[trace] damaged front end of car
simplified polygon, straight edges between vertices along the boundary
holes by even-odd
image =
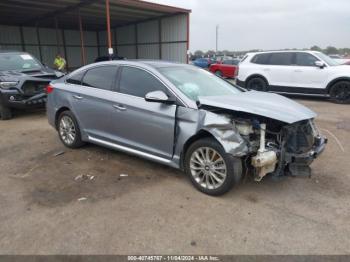
[[[212,103],[208,100],[203,99],[203,103],[199,105],[200,109],[208,113],[209,117],[203,123],[203,128],[212,134],[221,144],[225,148],[226,152],[241,158],[247,172],[251,170],[256,181],[260,181],[268,174],[277,177],[288,175],[295,176],[310,176],[311,172],[310,165],[314,159],[318,157],[323,151],[328,139],[321,135],[314,123],[315,114],[301,105],[284,98],[274,97],[278,102],[285,102],[285,104],[281,103],[279,113],[266,104],[256,108],[239,106],[235,102],[235,107],[226,105],[224,99],[222,104]],[[271,117],[269,117],[269,112],[273,112]],[[219,124],[226,121],[226,125]],[[300,112],[299,116],[296,112],[296,110]],[[217,115],[216,119],[212,114]]]
[[[270,174],[277,177],[286,175],[299,176],[311,176],[310,164],[324,150],[327,139],[320,134],[315,125],[312,119],[299,121],[291,124],[287,124],[277,121],[270,120],[260,121],[255,117],[251,120],[245,120],[244,124],[238,120],[233,120],[236,128],[246,142],[249,148],[249,152],[246,156],[250,165],[246,168],[252,168],[254,175],[256,181],[260,181],[265,175]]]

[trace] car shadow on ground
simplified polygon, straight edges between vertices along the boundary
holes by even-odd
[[[18,118],[25,118],[40,117],[44,116],[46,113],[46,109],[44,108],[36,108],[34,109],[27,109],[25,110],[13,109],[13,120],[17,119]]]

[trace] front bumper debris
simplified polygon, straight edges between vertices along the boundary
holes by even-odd
[[[323,152],[328,141],[326,137],[323,137],[319,136],[315,138],[315,143],[312,149],[304,154],[296,155],[291,156],[291,163],[289,163],[288,168],[289,174],[292,176],[306,177],[310,177],[311,175],[311,170],[310,165],[313,161],[315,159]]]
[[[19,108],[19,109],[23,108],[42,107],[45,105],[46,101],[46,93],[41,93],[28,97],[25,96],[17,91],[13,92],[5,93],[2,94],[2,98],[3,104],[11,108]]]
[[[323,152],[328,141],[326,137],[318,136],[315,138],[315,142],[312,148],[312,149],[305,153],[296,155],[290,155],[292,164],[293,163],[298,163],[311,164],[311,162],[315,159]]]

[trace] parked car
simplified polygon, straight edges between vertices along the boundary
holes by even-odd
[[[197,59],[193,61],[193,65],[203,68],[208,68],[213,62],[214,64],[214,60],[213,60],[209,58],[197,58]]]
[[[210,65],[209,69],[210,71],[218,76],[223,77],[234,78],[237,71],[238,67],[239,60],[235,59],[231,59],[233,60],[225,60],[221,62],[213,63],[215,64]]]
[[[190,65],[156,61],[111,61],[93,64],[83,67],[60,79],[52,82],[47,87],[48,98],[47,105],[47,113],[49,122],[58,132],[59,137],[63,144],[70,148],[77,148],[88,142],[122,151],[177,168],[184,170],[198,190],[211,195],[220,195],[231,189],[248,170],[253,170],[256,180],[260,181],[267,173],[277,177],[290,174],[310,176],[309,164],[325,149],[326,139],[318,131],[313,121],[316,114],[307,108],[280,95],[254,91],[247,91],[207,72]]]
[[[340,65],[323,53],[315,51],[274,51],[268,52],[250,53],[246,55],[240,63],[237,84],[242,87],[253,90],[275,92],[279,93],[317,95],[329,96],[334,102],[341,103],[350,103],[350,68],[345,65]]]
[[[20,109],[24,109],[36,107],[44,107],[46,99],[45,86],[52,80],[64,75],[57,71],[51,69],[43,65],[34,57],[29,53],[14,51],[8,51],[2,50],[0,53],[0,116],[2,120],[7,120],[12,118],[12,110],[15,108]]]
[[[115,55],[110,56],[112,57],[108,56],[101,56],[97,57],[94,61],[96,64],[96,62],[100,62],[114,60],[125,60],[125,58],[114,54]]]

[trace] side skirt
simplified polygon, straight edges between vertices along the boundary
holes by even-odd
[[[297,87],[277,86],[270,85],[268,89],[270,91],[280,93],[292,94],[309,95],[318,95],[327,96],[329,95],[326,88],[322,89],[318,88],[309,88]]]
[[[139,156],[143,158],[151,160],[160,163],[168,165],[174,167],[178,167],[171,160],[160,157],[147,153],[134,149],[124,146],[113,143],[103,140],[89,136],[88,137],[89,142],[107,147],[113,149],[124,152]]]

